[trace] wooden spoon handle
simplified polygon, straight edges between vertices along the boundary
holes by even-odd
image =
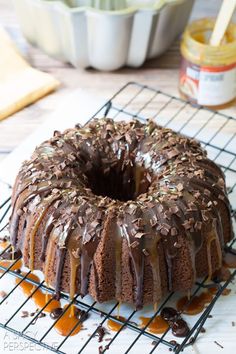
[[[210,40],[210,45],[215,46],[219,46],[223,38],[228,26],[231,19],[234,11],[236,7],[236,0],[224,0],[221,7],[218,15],[216,21]]]

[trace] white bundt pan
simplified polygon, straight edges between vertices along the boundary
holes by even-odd
[[[154,1],[145,1],[147,5],[131,6],[136,0],[66,0],[62,1],[52,0],[13,0],[23,33],[29,42],[36,45],[48,54],[62,61],[69,62],[74,66],[83,68],[92,67],[99,70],[108,71],[116,70],[126,65],[133,67],[140,67],[145,60],[159,56],[170,46],[173,41],[183,30],[188,20],[194,0],[163,0],[155,1],[155,5],[150,5]]]

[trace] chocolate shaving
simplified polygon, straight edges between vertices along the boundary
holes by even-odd
[[[139,242],[137,241],[133,241],[130,245],[131,248],[134,248],[138,246],[139,244]]]
[[[177,229],[174,227],[172,227],[171,230],[171,236],[176,236],[178,233]]]
[[[102,342],[104,337],[106,333],[106,330],[103,326],[99,325],[96,331],[96,333],[98,336],[98,341],[99,343]]]
[[[176,247],[177,249],[182,247],[180,243],[179,242],[175,242],[174,245],[175,249]]]
[[[162,227],[160,231],[161,234],[165,236],[167,236],[169,232],[169,229],[168,229],[164,227]]]
[[[183,224],[182,225],[184,226],[185,230],[187,230],[191,229],[191,222],[189,220],[185,220]]]
[[[148,182],[151,183],[152,182],[152,178],[150,174],[148,173],[147,172],[146,177]]]
[[[142,232],[138,232],[135,234],[135,238],[140,238],[147,234],[148,233]]]
[[[179,192],[181,192],[184,188],[183,184],[179,183],[176,187]]]
[[[8,294],[4,291],[0,291],[0,296],[1,298],[5,298],[7,295]]]
[[[129,133],[126,133],[125,136],[127,142],[131,145],[132,143],[132,139]]]
[[[211,194],[211,193],[208,189],[204,189],[204,193],[205,195],[210,196]]]
[[[195,229],[197,230],[201,230],[202,228],[202,222],[200,221],[196,221],[195,225],[194,226]]]
[[[72,213],[76,214],[78,211],[79,207],[74,205],[71,207],[71,209]]]
[[[154,218],[150,219],[150,223],[152,227],[156,226],[157,224],[157,218],[156,217],[152,217]]]
[[[79,216],[78,219],[79,224],[82,225],[84,224],[84,220],[82,216]]]
[[[176,149],[173,149],[167,153],[168,160],[169,159],[170,159],[178,155],[179,153],[180,152]]]
[[[64,170],[65,169],[67,165],[65,161],[64,161],[58,166],[62,169],[60,170]]]
[[[179,210],[178,206],[176,204],[175,206],[171,206],[169,209],[170,213],[173,214],[177,214]]]
[[[145,256],[149,256],[149,252],[145,249],[142,249],[142,251]]]
[[[95,220],[93,220],[91,224],[91,227],[94,228],[95,228],[99,225],[100,225],[99,221]]]
[[[60,190],[56,188],[53,188],[52,191],[53,194],[57,194]]]
[[[194,194],[194,196],[197,200],[201,195],[202,194],[198,191],[197,190]]]
[[[29,317],[29,312],[27,311],[22,311],[21,316],[23,318]]]
[[[72,251],[71,252],[74,257],[74,258],[78,259],[80,256],[80,249],[78,248],[76,249],[72,249]]]

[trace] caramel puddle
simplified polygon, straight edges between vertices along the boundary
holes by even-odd
[[[110,319],[107,321],[107,325],[109,329],[117,332],[118,331],[119,331],[122,326],[123,325],[117,322],[112,319]],[[113,316],[116,318],[124,322],[126,321],[125,317],[121,316]]]
[[[15,260],[0,260],[0,265],[6,268],[9,268],[11,264],[13,266],[9,269],[12,271],[19,270],[22,266],[22,260],[20,259],[14,264],[13,265],[14,261]],[[5,271],[1,269],[0,268],[0,273],[2,273]]]
[[[148,326],[147,329],[149,331],[152,333],[157,334],[161,334],[165,332],[169,327],[168,322],[158,315],[159,316],[156,316]],[[150,320],[150,318],[148,317],[140,317],[141,323],[140,327],[145,327],[148,323]]]
[[[43,293],[41,289],[38,289],[31,297],[38,309],[39,308],[43,308],[49,300],[50,300],[54,297],[52,295],[47,293],[47,294]],[[20,283],[21,279],[18,278],[15,280],[16,284],[20,284],[19,286],[23,292],[25,296],[30,296],[35,289],[36,285],[30,283],[25,280],[24,280]],[[54,299],[44,308],[45,313],[46,312],[50,312],[55,309],[59,307],[60,307],[60,302]],[[40,281],[39,277],[36,275],[32,273],[31,273],[27,275],[27,276],[26,279],[30,279],[35,281],[39,283]],[[21,273],[24,277],[27,273]]]
[[[197,296],[197,295],[193,298],[190,304],[186,306],[186,305],[188,301],[188,297],[186,296],[183,297],[178,300],[176,305],[177,309],[177,310],[189,315],[195,315],[201,313],[204,309],[206,304],[210,303],[212,301],[213,297],[217,292],[218,291],[218,287],[214,286],[216,287],[211,287],[206,291]],[[228,295],[231,291],[230,289],[224,289],[222,293],[223,297],[224,296]]]
[[[76,311],[70,311],[70,308],[69,310],[65,312],[59,320],[55,323],[54,327],[59,334],[63,336],[69,336],[67,335],[73,336],[77,334],[81,329],[82,328],[82,324],[80,322],[77,326],[73,331],[71,334],[70,333],[70,332],[73,328],[79,321],[79,319],[75,316]],[[69,306],[68,304],[64,306],[63,310],[67,310],[65,309]]]

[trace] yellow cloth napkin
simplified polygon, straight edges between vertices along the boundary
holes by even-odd
[[[20,55],[7,33],[0,27],[0,120],[5,118],[49,93],[54,90],[59,86],[59,82],[49,74],[42,72],[31,67]]]

